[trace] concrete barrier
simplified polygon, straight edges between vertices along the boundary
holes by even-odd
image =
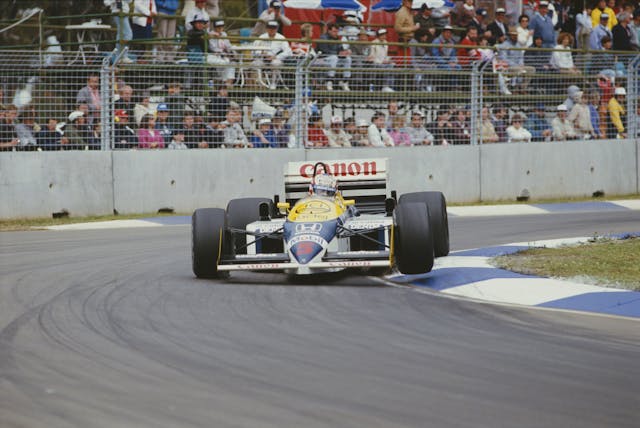
[[[72,216],[109,214],[115,211],[121,214],[153,213],[163,208],[170,208],[178,212],[190,212],[197,207],[225,206],[229,199],[236,197],[283,195],[283,167],[286,162],[293,161],[388,157],[390,161],[390,187],[400,193],[423,190],[442,190],[450,202],[464,202],[514,200],[525,192],[532,198],[574,197],[590,196],[598,190],[610,195],[640,193],[640,142],[627,140],[577,142],[434,147],[405,147],[370,149],[279,150],[267,149],[247,149],[164,151],[80,152],[20,152],[0,153],[0,218],[47,217],[66,209]]]

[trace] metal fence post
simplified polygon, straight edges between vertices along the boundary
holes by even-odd
[[[627,80],[627,88],[628,92],[627,97],[627,103],[626,107],[627,111],[627,138],[633,140],[637,139],[640,125],[637,120],[640,120],[636,117],[640,94],[640,84],[638,80],[640,77],[640,55],[636,55],[629,63],[627,70],[628,79]]]
[[[111,148],[110,142],[111,140],[111,133],[110,114],[111,110],[110,95],[111,82],[112,78],[111,68],[109,64],[112,56],[108,56],[103,59],[100,71],[100,97],[101,107],[100,114],[101,136],[100,142],[101,150],[107,150]]]
[[[484,71],[489,63],[488,61],[481,62],[477,61],[473,63],[471,79],[471,109],[470,128],[471,134],[470,141],[472,145],[482,144],[481,125],[481,113],[484,102],[484,89],[483,85],[484,79]]]
[[[304,141],[307,134],[306,123],[307,123],[306,114],[306,109],[308,100],[309,76],[309,67],[314,57],[313,55],[309,55],[296,64],[295,79],[295,84],[294,103],[295,107],[293,112],[294,116],[296,145],[298,147],[304,147]]]

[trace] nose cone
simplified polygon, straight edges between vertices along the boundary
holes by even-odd
[[[300,264],[307,264],[322,251],[323,247],[315,242],[309,241],[302,241],[295,244],[291,247],[291,253]]]

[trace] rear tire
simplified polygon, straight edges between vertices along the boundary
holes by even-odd
[[[448,256],[450,249],[450,245],[448,221],[448,217],[445,197],[442,192],[430,191],[432,192],[416,192],[404,194],[400,196],[398,204],[410,202],[423,202],[427,205],[429,214],[429,220],[433,237],[434,247],[434,253],[436,257]]]
[[[272,200],[267,198],[252,197],[254,198],[240,198],[230,200],[227,206],[227,225],[229,228],[242,229],[244,230],[249,223],[259,220],[259,207],[261,203],[268,203],[270,206],[269,214],[273,217],[275,212],[275,208]],[[247,242],[247,234],[237,233],[233,233],[233,241],[235,250],[235,254],[246,254],[248,250],[244,247]]]
[[[393,241],[396,266],[401,273],[406,274],[418,274],[430,272],[432,270],[434,261],[434,251],[433,240],[428,219],[429,215],[426,204],[419,202],[405,202],[398,205],[394,212],[394,220]]]
[[[201,209],[196,209],[192,216],[192,268],[195,275],[199,278],[215,278],[218,274],[218,263],[223,250],[223,243],[226,217],[224,209],[214,208],[205,208]]]

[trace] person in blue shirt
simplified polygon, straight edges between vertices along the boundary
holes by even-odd
[[[258,126],[251,138],[250,142],[254,148],[275,148],[279,147],[276,136],[275,132],[271,129],[271,120],[266,118],[258,120]]]
[[[461,66],[458,62],[457,53],[457,49],[453,46],[457,43],[453,38],[452,26],[446,25],[439,36],[432,41],[432,45],[438,45],[431,48],[431,54],[433,59],[437,65],[438,69],[450,71],[456,71],[461,70]],[[459,85],[459,77],[455,74],[449,74],[450,78],[448,88],[444,88],[445,90],[455,88]]]
[[[157,39],[167,39],[165,42],[161,43],[156,46],[157,52],[157,60],[160,62],[173,62],[175,55],[174,45],[168,43],[170,40],[175,38],[176,32],[176,20],[175,16],[179,6],[180,0],[155,0],[158,16],[156,16]]]
[[[534,31],[534,36],[540,36],[543,42],[541,47],[548,48],[554,48],[556,44],[556,36],[553,23],[552,18],[548,13],[548,1],[540,1],[539,8],[532,18],[530,23],[529,28]]]
[[[551,138],[552,133],[552,129],[545,117],[545,108],[544,104],[538,104],[529,115],[525,125],[525,127],[532,135],[532,141],[544,141]]]

